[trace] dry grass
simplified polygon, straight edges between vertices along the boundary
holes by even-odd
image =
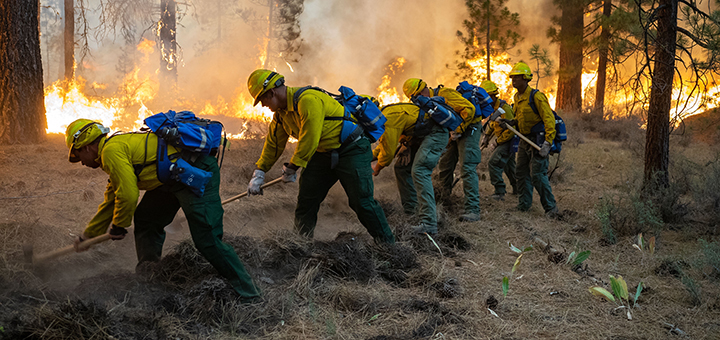
[[[88,253],[74,254],[32,271],[23,266],[21,245],[32,240],[38,253],[66,245],[94,213],[106,183],[106,174],[68,163],[63,141],[55,136],[43,145],[2,147],[0,151],[0,241],[0,339],[226,339],[249,338],[278,339],[623,339],[674,338],[662,324],[672,323],[695,339],[717,339],[720,332],[720,289],[712,265],[718,240],[717,223],[702,216],[695,194],[706,169],[713,169],[714,152],[707,147],[672,145],[673,176],[678,179],[694,163],[700,167],[683,179],[689,188],[680,195],[681,202],[689,203],[690,216],[664,226],[658,233],[655,254],[634,250],[635,235],[620,236],[616,245],[604,244],[596,209],[601,196],[624,194],[640,177],[643,161],[623,142],[605,140],[587,131],[582,142],[565,144],[560,165],[553,176],[553,191],[561,210],[567,211],[562,222],[545,218],[536,197],[533,209],[525,213],[516,212],[514,195],[500,202],[484,198],[493,192],[488,180],[481,181],[483,221],[465,224],[455,221],[457,206],[439,207],[442,223],[436,246],[426,237],[413,235],[408,227],[416,222],[402,214],[391,168],[376,178],[376,192],[400,243],[390,247],[374,245],[349,208],[341,188],[333,188],[321,208],[315,242],[302,238],[291,231],[297,186],[293,184],[268,187],[263,196],[245,198],[227,205],[225,219],[226,240],[235,248],[265,295],[262,302],[250,305],[239,304],[227,285],[187,241],[188,231],[181,225],[172,226],[162,263],[135,274],[134,244],[131,239],[99,245]],[[260,140],[234,141],[222,169],[222,197],[228,197],[244,191],[263,144]],[[631,289],[641,281],[646,285],[630,322],[614,304],[588,294],[588,287],[599,285],[609,289],[609,275],[623,275]],[[533,239],[538,237],[563,253],[591,250],[591,256],[578,271],[563,262],[553,264]],[[526,253],[515,274],[510,272],[517,255],[508,248],[508,241],[517,246],[536,245],[536,250]],[[511,276],[508,296],[502,297],[501,277]],[[456,203],[462,187],[458,184],[450,201]],[[268,173],[269,179],[280,175],[277,167]],[[713,202],[705,199],[701,206],[709,210]],[[488,312],[488,300],[497,317]]]

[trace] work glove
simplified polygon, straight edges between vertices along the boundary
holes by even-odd
[[[110,234],[112,240],[120,240],[124,238],[127,233],[127,232],[126,228],[124,228],[117,226],[113,224],[108,233]]]
[[[295,169],[291,167],[289,163],[284,163],[282,170],[282,180],[284,183],[295,182],[297,177],[296,171],[296,167]]]
[[[512,120],[502,119],[502,118],[498,120],[497,121],[502,129],[508,129],[508,126],[512,126],[513,127],[517,125],[517,120]]]
[[[488,151],[491,153],[495,150],[498,144],[496,139],[494,139],[489,143],[488,147]]]
[[[547,141],[544,141],[539,152],[540,157],[544,158],[547,157],[551,148],[551,143]]]
[[[399,149],[396,155],[397,159],[397,161],[396,161],[398,165],[405,166],[409,164],[410,162],[411,155],[410,154],[410,148],[403,144],[402,144]]]
[[[376,162],[377,163],[372,164],[373,174],[373,176],[378,176],[380,172],[384,167],[380,165],[380,164]]]
[[[461,138],[463,134],[455,131],[451,131],[450,134],[450,139],[451,141],[455,141]]]
[[[250,181],[248,185],[248,195],[262,195],[262,189],[261,187],[264,182],[265,172],[261,170],[257,169],[253,172],[253,176]]]

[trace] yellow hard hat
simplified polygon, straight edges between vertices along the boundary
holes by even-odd
[[[427,83],[422,80],[418,78],[411,78],[406,80],[403,86],[403,92],[408,98],[412,98],[413,96],[418,95],[421,91],[427,87]]]
[[[254,99],[254,106],[258,104],[260,97],[269,90],[273,88],[278,87],[284,84],[284,76],[276,72],[264,69],[257,69],[251,73],[248,79],[248,89],[251,95]]]
[[[480,87],[484,89],[488,94],[496,94],[498,93],[498,89],[497,85],[493,82],[489,80],[485,80],[481,82]]]
[[[109,129],[105,127],[101,124],[88,119],[77,119],[68,125],[66,132],[66,145],[69,149],[69,161],[74,163],[81,160],[74,154],[73,151],[83,147],[91,143],[101,136],[109,133]]]
[[[512,69],[509,74],[510,76],[517,75],[523,75],[524,80],[531,80],[532,78],[532,72],[528,65],[526,63],[522,62],[518,62]]]

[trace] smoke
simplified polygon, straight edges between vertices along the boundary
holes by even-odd
[[[349,86],[360,93],[375,95],[388,65],[402,56],[406,60],[401,73],[394,76],[390,85],[401,91],[402,83],[409,77],[420,77],[433,86],[443,83],[450,87],[462,79],[455,78],[456,51],[463,49],[456,36],[456,31],[462,28],[462,22],[467,16],[464,0],[417,0],[412,2],[379,0],[352,1],[340,0],[305,0],[303,13],[299,17],[302,41],[299,60],[290,67],[278,61],[272,67],[285,76],[289,86],[316,85],[334,91],[341,85]],[[230,103],[242,93],[247,94],[246,79],[253,70],[262,66],[260,55],[264,52],[268,7],[253,2],[195,0],[186,3],[178,10],[184,15],[178,23],[177,41],[182,51],[182,59],[178,68],[178,99],[161,98],[145,104],[155,112],[176,109],[200,110],[207,104],[223,106]],[[145,63],[141,53],[122,53],[129,48],[121,37],[108,36],[92,42],[91,55],[84,64],[79,64],[77,73],[91,82],[107,84],[105,92],[98,90],[97,95],[107,95],[118,88],[124,77],[117,65],[128,64],[128,58],[141,69],[141,73],[157,81],[157,71],[160,65],[160,54],[157,47]],[[527,51],[532,44],[539,44],[556,57],[558,49],[548,43],[545,33],[556,10],[550,1],[512,0],[507,3],[511,11],[520,13],[521,26],[517,29],[524,37],[524,41],[511,52],[512,62],[527,58]],[[137,22],[136,43],[143,38],[155,40],[151,22]],[[43,44],[45,64],[62,63],[62,51]],[[45,25],[42,38],[55,40],[62,35],[61,27]],[[91,11],[88,15],[94,25],[99,24],[100,11]],[[155,17],[159,18],[159,1],[149,1]],[[97,8],[100,0],[85,0],[89,8]],[[60,73],[55,65],[49,79]],[[52,6],[61,6],[60,1],[52,0]]]
[[[464,7],[463,1],[457,0],[438,1],[420,0],[411,2],[374,0],[370,1],[310,0],[305,3],[305,11],[301,17],[301,26],[306,49],[298,67],[297,79],[302,83],[312,83],[332,89],[345,85],[355,88],[358,92],[375,94],[384,73],[385,67],[400,56],[408,60],[404,67],[403,79],[393,79],[393,85],[398,81],[401,85],[404,78],[417,77],[424,79],[432,85],[448,81],[453,77],[454,70],[446,68],[446,64],[454,65],[454,52],[462,47],[455,36],[456,30],[461,27]]]

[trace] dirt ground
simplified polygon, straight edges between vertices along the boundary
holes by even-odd
[[[32,244],[36,255],[69,245],[92,217],[102,199],[108,176],[104,172],[69,163],[62,135],[51,135],[43,145],[0,146],[0,338],[15,339],[572,339],[720,339],[720,291],[717,278],[699,275],[693,282],[696,292],[676,268],[691,272],[702,253],[699,239],[718,242],[717,221],[703,222],[687,219],[658,231],[655,254],[634,249],[635,236],[620,236],[616,244],[604,243],[596,208],[602,197],[616,193],[642,174],[642,156],[619,142],[603,140],[589,134],[564,144],[562,157],[552,179],[553,191],[564,216],[559,222],[545,217],[536,196],[532,211],[516,212],[516,195],[497,202],[487,197],[493,192],[487,176],[487,153],[478,169],[480,177],[482,221],[469,223],[457,222],[462,182],[457,185],[449,205],[439,207],[441,233],[433,240],[409,232],[409,226],[418,222],[402,213],[391,167],[375,178],[375,192],[399,241],[395,246],[375,246],[346,203],[347,199],[339,184],[333,188],[321,208],[314,241],[295,235],[292,225],[298,184],[280,184],[267,188],[263,196],[246,197],[225,205],[225,239],[234,247],[265,296],[262,302],[248,305],[239,303],[223,280],[192,246],[186,225],[178,218],[168,229],[163,261],[136,274],[133,238],[104,243],[85,253],[72,254],[34,268],[26,267],[21,245]],[[262,139],[233,140],[222,165],[221,196],[228,197],[244,192],[262,146]],[[588,293],[593,285],[610,289],[609,275],[624,277],[632,293],[642,280],[645,286],[629,321],[624,308]],[[701,163],[709,161],[717,151],[706,144],[672,148],[674,153]],[[573,268],[563,257],[586,249],[592,252],[581,268]],[[535,246],[525,254],[514,273],[510,272],[517,257],[507,243],[520,247]],[[537,240],[542,240],[562,254],[553,261]],[[509,276],[509,293],[503,297],[502,277]],[[267,174],[268,180],[280,176],[279,165]],[[290,146],[278,163],[289,160]]]

